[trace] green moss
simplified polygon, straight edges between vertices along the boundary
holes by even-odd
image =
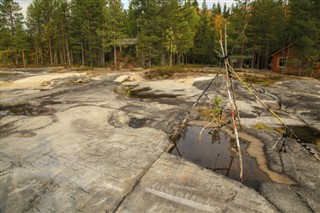
[[[261,123],[257,123],[254,127],[254,129],[260,129],[258,130],[263,129],[269,129],[265,124]]]
[[[280,81],[284,80],[288,78],[288,76],[277,74],[272,73],[268,74],[261,74],[257,75],[253,74],[249,74],[245,73],[244,75],[244,79],[246,83],[253,84],[269,85],[274,83]]]
[[[281,128],[275,128],[262,123],[258,123],[252,128],[259,130],[266,130],[275,131],[281,134],[283,134],[285,131]]]
[[[320,149],[320,139],[319,139],[315,141],[315,143]]]

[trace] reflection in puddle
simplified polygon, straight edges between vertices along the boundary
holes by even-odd
[[[239,181],[239,158],[236,151],[236,144],[224,131],[215,131],[211,134],[209,134],[210,129],[206,129],[203,133],[200,141],[198,141],[199,132],[201,131],[202,127],[192,126],[188,126],[185,130],[180,138],[177,142],[177,146],[183,158],[184,158],[197,164],[221,174],[226,175],[228,172],[228,177]],[[247,154],[246,149],[248,145],[242,140],[240,140],[243,154],[244,176],[244,184],[255,189],[258,189],[259,185],[264,182],[270,182],[269,177],[263,172],[259,168],[256,160]],[[178,155],[176,148],[174,148],[171,154]]]

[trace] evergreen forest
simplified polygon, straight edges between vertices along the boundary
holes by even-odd
[[[128,8],[124,8],[121,0],[33,0],[27,9],[26,18],[22,14],[20,5],[14,0],[0,0],[0,67],[15,67],[59,65],[102,66],[118,67],[135,66],[149,67],[158,65],[205,64],[215,66],[219,66],[221,59],[219,39],[220,33],[227,25],[228,51],[231,57],[240,59],[239,67],[249,66],[256,69],[269,69],[271,54],[288,45],[293,45],[300,57],[304,59],[303,68],[309,72],[313,71],[319,62],[320,56],[320,0],[235,0],[233,6],[221,5],[217,0],[210,9],[204,0],[201,5],[195,0],[131,0]],[[246,64],[246,59],[250,59],[250,65]]]

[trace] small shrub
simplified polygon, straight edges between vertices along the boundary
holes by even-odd
[[[215,96],[211,101],[212,105],[213,103],[213,107],[212,111],[213,115],[215,118],[220,117],[221,120],[222,110],[222,97],[217,95],[215,95]]]
[[[211,101],[212,106],[208,107],[198,107],[196,110],[199,112],[200,116],[208,120],[211,120],[215,118],[218,119],[219,123],[221,121],[222,113],[222,97],[217,95],[215,95],[215,96]]]

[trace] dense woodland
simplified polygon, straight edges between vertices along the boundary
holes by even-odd
[[[34,0],[28,8],[26,17],[23,17],[19,4],[13,0],[0,0],[0,66],[16,66],[23,67],[31,64],[54,65],[113,66],[144,66],[182,64],[190,63],[218,65],[220,61],[219,31],[223,30],[225,21],[227,25],[228,41],[228,51],[234,58],[251,59],[250,67],[263,69],[269,66],[271,54],[289,44],[293,44],[301,58],[305,58],[304,69],[310,70],[314,69],[320,58],[320,0],[238,0],[230,7],[216,3],[209,9],[205,1],[200,6],[196,0],[131,0],[129,7],[125,10],[120,0]]]

